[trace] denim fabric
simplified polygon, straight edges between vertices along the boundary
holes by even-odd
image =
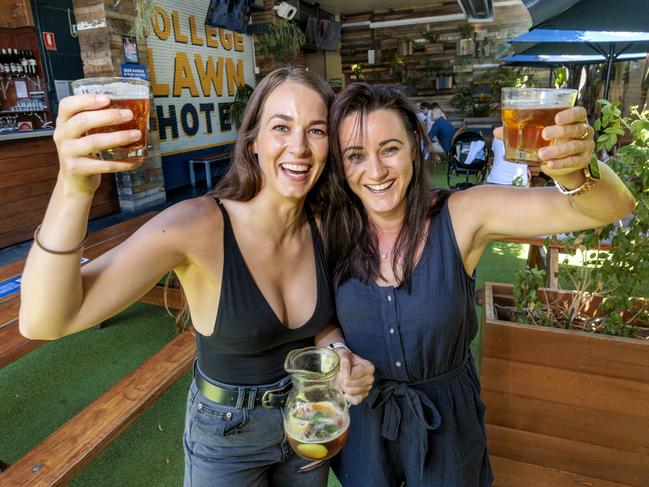
[[[350,279],[337,289],[336,298],[338,317],[348,345],[357,354],[373,362],[376,368],[376,381],[367,399],[361,405],[350,408],[351,423],[348,438],[341,452],[332,459],[332,467],[344,487],[399,487],[404,481],[406,486],[447,487],[485,487],[491,485],[493,478],[487,455],[483,404],[479,397],[480,389],[469,346],[478,329],[475,301],[474,278],[466,274],[456,242],[448,209],[446,204],[441,212],[432,220],[424,252],[412,274],[412,290],[363,283],[357,279]]]
[[[313,462],[301,458],[294,454],[285,438],[281,410],[261,408],[249,409],[223,406],[206,399],[193,381],[188,396],[184,437],[185,465],[184,487],[276,487],[326,487],[330,462],[323,462],[312,467],[300,470]],[[223,387],[225,384],[215,383]]]

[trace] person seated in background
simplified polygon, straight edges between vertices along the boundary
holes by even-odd
[[[436,153],[446,154],[450,147],[456,131],[455,127],[448,121],[444,112],[437,102],[430,105],[430,112],[433,122],[432,127],[428,130],[428,134],[433,144],[433,152]],[[437,145],[435,142],[434,138],[437,138]]]
[[[432,116],[432,112],[433,104],[426,102],[421,102],[417,104],[417,115],[419,119],[425,127],[427,134],[430,130],[434,122]]]
[[[505,151],[503,141],[495,137],[492,143],[492,151],[494,156],[492,167],[486,179],[486,183],[491,184],[521,186],[528,187],[530,179],[529,170],[527,165],[512,162],[505,160],[504,155]]]

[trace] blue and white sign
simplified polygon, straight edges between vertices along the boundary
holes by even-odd
[[[148,80],[146,69],[145,65],[135,64],[121,64],[121,73],[122,77],[131,78],[136,78],[146,80]]]

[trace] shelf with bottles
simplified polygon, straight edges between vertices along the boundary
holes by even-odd
[[[30,75],[37,76],[37,63],[33,51],[29,49],[5,48],[0,48],[0,76],[19,76],[23,75],[28,76]]]

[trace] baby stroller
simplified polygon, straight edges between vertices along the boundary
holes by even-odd
[[[480,133],[471,131],[457,132],[453,139],[447,155],[448,163],[447,181],[449,188],[460,189],[465,189],[474,185],[469,179],[470,176],[476,176],[476,184],[481,184],[485,179],[489,154],[489,150],[484,139]],[[451,184],[451,177],[454,176],[464,176],[464,181],[455,184]]]

